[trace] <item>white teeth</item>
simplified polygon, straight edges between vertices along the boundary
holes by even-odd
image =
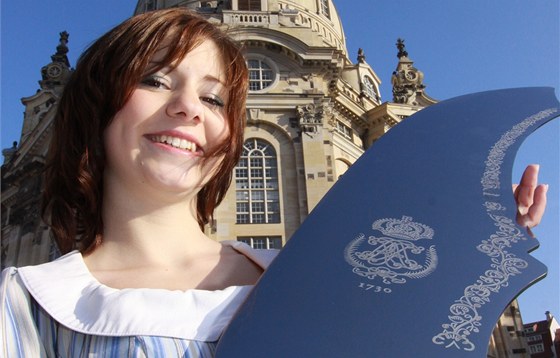
[[[185,139],[174,137],[169,136],[165,135],[160,135],[162,136],[155,136],[154,139],[156,141],[162,143],[178,148],[191,151],[196,153],[196,144]]]

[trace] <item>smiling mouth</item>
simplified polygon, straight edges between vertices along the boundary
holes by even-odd
[[[151,140],[155,142],[164,144],[180,149],[190,151],[194,153],[197,152],[197,145],[193,142],[187,140],[183,138],[174,137],[165,135],[159,135],[157,136],[151,136]]]

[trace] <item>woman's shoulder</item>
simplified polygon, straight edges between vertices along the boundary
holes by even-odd
[[[23,283],[19,274],[18,268],[14,267],[8,267],[3,269],[1,274],[0,281],[0,294],[2,297],[2,302],[14,289],[18,289],[21,291],[26,293],[25,285]]]
[[[263,269],[267,269],[271,262],[275,259],[279,252],[279,250],[273,249],[254,249],[249,245],[243,242],[233,240],[221,241],[222,245],[230,246],[238,252],[242,254],[254,262]]]
[[[97,281],[89,271],[80,252],[75,252],[43,265],[24,267],[16,269],[22,288],[28,291],[38,305],[53,319],[73,331],[85,334],[109,336],[162,336],[201,341],[214,341],[218,339],[224,327],[250,290],[250,286],[235,286],[216,291],[194,290],[185,291],[158,289],[117,289],[106,286]],[[238,246],[238,250],[246,252],[247,257],[253,257],[263,265],[267,265],[269,255],[264,255],[250,248]]]
[[[54,260],[43,264],[20,267],[15,269],[22,283],[33,296],[40,302],[44,292],[53,290],[62,285],[66,286],[69,290],[73,287],[68,287],[68,283],[75,285],[88,280],[89,276],[82,257],[81,253],[77,251],[73,251]]]
[[[75,331],[88,334],[119,336],[140,335],[159,335],[193,340],[210,341],[216,340],[227,323],[250,290],[250,286],[236,286],[216,291],[195,290],[183,291],[172,291],[156,289],[128,289],[120,290],[105,286],[98,282],[88,269],[81,254],[75,251],[51,262],[40,265],[6,269],[3,273],[2,285],[6,284],[29,302],[29,295],[56,321]],[[279,252],[276,250],[267,250],[255,249],[241,242],[229,241],[223,243],[255,262],[259,266],[266,269]]]
[[[2,339],[0,339],[0,352],[4,353],[6,357],[41,357],[45,356],[34,323],[31,310],[30,296],[23,282],[19,273],[19,269],[14,267],[8,267],[2,271],[0,286],[0,330],[2,333]]]
[[[17,277],[18,269],[15,267],[10,266],[2,270],[0,281],[3,285],[6,283],[12,283],[12,280],[13,282],[16,275]]]
[[[80,254],[76,251],[68,254],[54,261],[49,262],[37,265],[18,267],[8,267],[3,270],[1,278],[2,293],[5,294],[11,290],[7,288],[19,289],[27,294],[29,290],[28,283],[28,279],[32,277],[32,281],[40,282],[46,278],[51,278],[44,284],[48,284],[52,282],[52,273],[57,271],[60,272],[67,270],[69,265],[76,265],[77,258]]]

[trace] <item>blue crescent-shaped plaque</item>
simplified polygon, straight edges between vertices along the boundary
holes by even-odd
[[[457,97],[426,108],[405,120],[376,142],[338,181],[312,212],[259,281],[224,333],[218,346],[217,357],[271,358],[320,357],[485,357],[491,333],[503,309],[521,292],[546,274],[546,267],[527,253],[538,247],[538,240],[528,237],[526,230],[515,223],[516,207],[512,193],[511,174],[515,154],[523,139],[536,129],[559,114],[559,104],[551,88],[524,88],[493,91]]]

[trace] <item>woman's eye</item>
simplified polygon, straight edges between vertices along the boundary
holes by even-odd
[[[145,78],[141,81],[141,84],[149,87],[153,87],[159,89],[169,89],[169,85],[167,83],[165,79],[159,76],[152,75]]]
[[[220,98],[214,97],[202,97],[201,99],[202,101],[207,103],[211,106],[214,107],[223,108],[225,104],[224,103]]]

